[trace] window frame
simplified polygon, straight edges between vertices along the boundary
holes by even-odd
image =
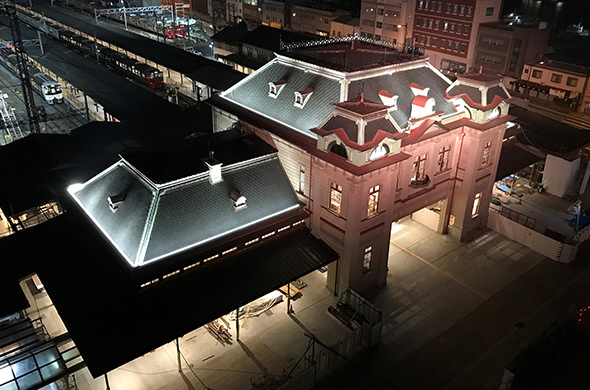
[[[486,167],[490,165],[491,155],[491,141],[488,141],[484,146],[481,157],[481,167]]]
[[[437,163],[438,173],[441,173],[450,169],[450,157],[451,145],[447,145],[442,147],[439,151]]]
[[[367,217],[370,218],[379,214],[379,207],[380,189],[380,185],[378,184],[369,188],[369,193],[367,209]]]
[[[413,164],[412,171],[411,182],[421,181],[425,179],[427,175],[426,176],[426,171],[427,153],[419,155]]]
[[[363,255],[363,263],[362,261],[363,274],[365,274],[371,271],[372,267],[373,246],[371,245],[366,247],[365,247]]]
[[[480,215],[479,214],[481,202],[482,192],[480,192],[476,194],[475,195],[473,203],[471,217],[473,219]]]
[[[329,210],[336,214],[341,215],[342,209],[342,198],[343,190],[342,186],[337,183],[333,181],[330,181],[329,204]]]

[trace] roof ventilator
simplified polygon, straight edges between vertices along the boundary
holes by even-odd
[[[233,204],[235,211],[238,211],[243,209],[247,207],[246,201],[246,197],[242,195],[241,195],[239,191],[235,189],[232,189],[229,194],[229,196]]]
[[[206,164],[209,170],[209,180],[210,184],[216,184],[223,181],[221,170],[222,164],[214,158],[214,152],[210,149],[208,159],[204,160],[205,164]]]
[[[119,206],[122,204],[126,197],[126,195],[124,194],[119,194],[117,195],[109,196],[107,199],[110,210],[114,213],[118,210]]]

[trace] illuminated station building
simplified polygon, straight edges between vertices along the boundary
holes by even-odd
[[[254,133],[277,149],[280,161],[300,201],[305,203],[310,216],[306,222],[314,235],[329,244],[340,255],[339,260],[328,267],[327,285],[337,295],[350,288],[361,292],[386,283],[390,231],[394,222],[409,216],[443,234],[448,234],[469,241],[486,227],[490,199],[507,122],[510,97],[498,76],[485,73],[464,74],[453,83],[427,62],[427,58],[405,54],[362,38],[285,45],[275,59],[228,90],[212,99],[214,132],[237,127],[245,133]]]

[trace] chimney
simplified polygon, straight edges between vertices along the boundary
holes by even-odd
[[[210,150],[208,158],[204,161],[207,166],[209,170],[209,181],[211,185],[216,184],[223,181],[221,171],[222,163],[221,163],[215,159],[213,150]]]

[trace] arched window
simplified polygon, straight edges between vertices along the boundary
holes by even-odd
[[[346,147],[345,146],[334,141],[330,143],[328,148],[330,152],[341,156],[348,159]]]
[[[380,158],[388,154],[389,153],[389,149],[387,145],[385,144],[381,144],[376,147],[373,150],[370,155],[369,158],[370,161]]]

